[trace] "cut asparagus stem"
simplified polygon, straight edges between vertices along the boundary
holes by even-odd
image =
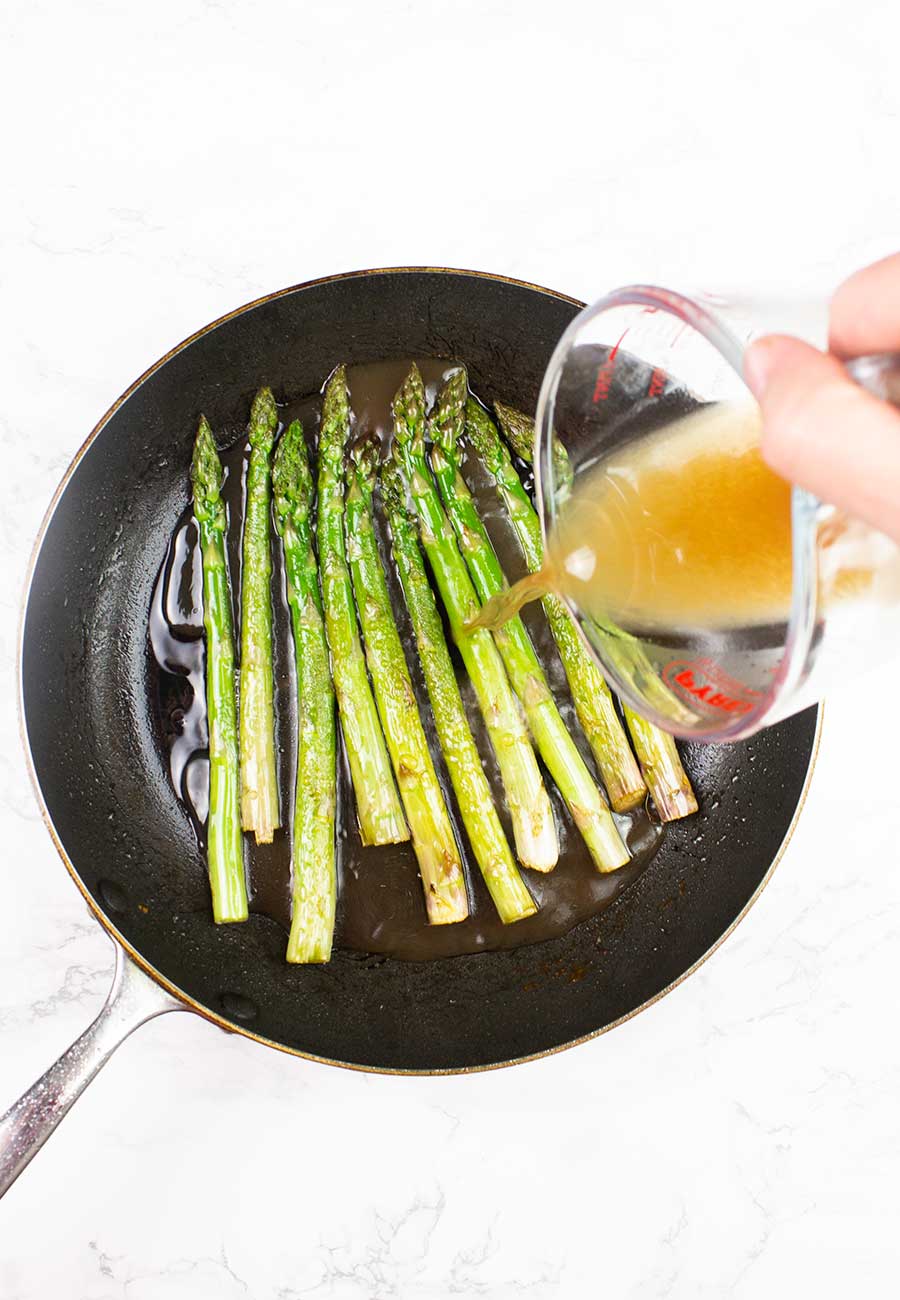
[[[521,619],[516,614],[493,633],[513,687],[523,705],[532,737],[600,871],[612,871],[625,864],[631,858],[607,805],[570,734],[552,696],[543,669]],[[465,370],[459,369],[448,378],[441,390],[430,422],[433,441],[431,461],[441,494],[479,598],[483,603],[508,586],[492,544],[459,468],[457,446],[463,431],[468,390]]]
[[[247,474],[242,560],[240,706],[241,808],[243,830],[255,832],[257,843],[269,843],[280,824],[274,730],[274,692],[272,646],[271,550],[270,545],[271,452],[278,421],[277,410],[271,390],[263,387],[254,398],[249,425],[250,458]]]
[[[287,951],[288,963],[328,962],[332,948],[336,902],[335,821],[336,797],[336,752],[335,707],[310,519],[313,496],[313,484],[302,425],[295,419],[281,438],[276,449],[272,474],[276,525],[283,543],[296,666],[298,735],[292,846],[292,916]]]
[[[226,511],[221,496],[223,472],[208,422],[201,416],[194,448],[191,474],[202,561],[203,613],[206,641],[206,699],[209,739],[209,808],[207,830],[207,851],[214,920],[218,923],[246,920],[249,915],[240,818],[240,792],[237,714],[234,677],[235,661],[232,610],[225,554]]]
[[[346,559],[344,535],[344,502],[343,457],[349,433],[349,401],[344,367],[340,365],[326,386],[319,439],[318,496],[318,540],[325,624],[341,724],[355,795],[360,833],[363,844],[387,844],[410,839],[370,685],[358,629],[352,582]]]
[[[463,921],[468,914],[468,901],[461,860],[452,825],[432,761],[398,631],[396,627],[374,531],[372,499],[378,453],[376,443],[368,437],[353,448],[346,503],[347,550],[368,664],[382,725],[403,802],[420,870],[429,924],[437,925]]]
[[[697,802],[689,779],[683,768],[674,740],[670,736],[629,709],[624,709],[626,720],[644,777],[662,821],[676,820],[697,811]],[[495,408],[504,436],[519,456],[528,463],[532,464],[534,445],[534,423],[528,416],[496,401]],[[557,480],[571,486],[572,473],[567,454],[561,443],[557,442],[555,446]],[[668,700],[664,698],[659,705],[663,709],[667,708]],[[651,672],[647,680],[655,680]],[[660,690],[667,691],[660,681]],[[585,646],[581,645],[582,653],[586,654]]]
[[[405,482],[398,461],[391,455],[381,468],[382,499],[390,526],[392,552],[411,619],[440,744],[474,856],[502,922],[511,923],[535,913],[537,908],[514,862],[467,719],[443,629],[442,621],[429,583],[412,516],[407,507]]]
[[[542,871],[552,870],[558,859],[558,843],[552,809],[518,704],[491,635],[483,630],[467,631],[465,624],[479,612],[477,597],[445,514],[425,456],[425,390],[420,372],[414,365],[395,397],[392,409],[395,446],[418,519],[420,537],[449,619],[451,633],[473,685],[499,767],[512,822],[518,860],[525,866]]]
[[[549,593],[541,601],[568,680],[577,716],[589,743],[612,806],[617,811],[626,811],[642,803],[647,793],[647,788],[620,722],[612,696],[602,674],[584,643],[563,601]],[[528,568],[533,573],[539,572],[543,564],[543,543],[539,518],[493,422],[480,405],[470,398],[466,407],[466,434],[492,478],[515,531]]]
[[[624,701],[623,710],[636,751],[661,820],[667,822],[690,816],[698,810],[697,798],[679,757],[674,738],[635,713]]]

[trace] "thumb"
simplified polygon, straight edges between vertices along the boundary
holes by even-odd
[[[900,541],[900,411],[869,394],[851,380],[837,360],[796,339],[774,334],[752,343],[745,356],[745,378],[760,405],[763,419],[762,455],[771,468],[780,475]]]

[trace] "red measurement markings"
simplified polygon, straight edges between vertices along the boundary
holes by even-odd
[[[664,390],[666,379],[666,373],[662,368],[656,367],[651,376],[647,392],[647,396],[651,398],[658,397]]]
[[[611,351],[608,357],[598,369],[592,398],[593,404],[607,400],[611,389],[615,366],[615,360],[618,350],[628,331],[627,327]]]
[[[701,701],[710,707],[725,712],[740,715],[751,712],[760,697],[760,693],[731,678],[708,660],[692,661],[674,660],[665,667],[662,674],[663,680],[688,702]]]

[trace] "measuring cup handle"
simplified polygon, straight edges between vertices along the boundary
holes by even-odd
[[[4,1195],[118,1046],[139,1026],[160,1014],[189,1009],[165,992],[131,961],[120,946],[116,944],[116,964],[112,986],[104,1006],[92,1024],[0,1119],[0,1198]]]
[[[900,353],[881,353],[868,355],[850,360],[845,368],[852,379],[869,393],[900,408]]]

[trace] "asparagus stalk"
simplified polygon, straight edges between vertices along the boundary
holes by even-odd
[[[258,392],[252,406],[249,429],[250,457],[247,475],[242,561],[240,703],[241,809],[243,829],[255,832],[257,843],[269,843],[280,824],[274,730],[274,693],[272,643],[271,560],[269,533],[271,485],[271,452],[278,421],[277,410],[271,390],[264,388]]]
[[[318,500],[318,541],[326,631],[342,729],[356,800],[361,839],[364,844],[396,843],[410,839],[371,690],[358,629],[351,576],[347,565],[344,534],[343,458],[349,431],[349,401],[344,367],[340,365],[326,386],[319,439]]]
[[[543,760],[556,783],[599,871],[611,871],[623,866],[630,856],[608,807],[569,732],[553,698],[542,667],[521,618],[516,614],[493,633],[514,690],[523,704],[529,728]],[[465,371],[460,368],[447,379],[439,394],[431,420],[433,442],[431,461],[447,513],[452,523],[479,598],[485,602],[508,585],[491,542],[458,466],[457,446],[463,432],[468,391]]]
[[[551,871],[558,860],[558,842],[552,810],[520,710],[491,634],[482,629],[468,631],[465,624],[479,612],[478,600],[444,511],[425,456],[425,390],[420,372],[414,365],[395,397],[392,408],[395,447],[418,519],[420,537],[448,616],[451,632],[473,685],[499,767],[512,822],[517,855],[522,865],[541,871]]]
[[[405,484],[398,461],[391,455],[381,468],[382,499],[390,526],[392,552],[411,619],[440,744],[474,856],[502,921],[509,924],[535,913],[537,908],[519,873],[500,822],[467,719],[443,630],[442,621],[429,583],[412,516],[407,505]]]
[[[207,831],[207,852],[214,919],[218,923],[246,920],[249,915],[240,818],[240,793],[237,714],[234,673],[235,660],[231,602],[225,554],[226,511],[221,496],[223,472],[208,421],[201,417],[194,447],[191,474],[202,559],[203,611],[206,640],[206,695],[209,741],[209,809]]]
[[[292,845],[292,915],[286,960],[295,963],[327,962],[331,956],[336,904],[335,819],[336,798],[336,759],[335,704],[310,521],[313,486],[302,425],[295,419],[281,438],[276,449],[272,474],[276,526],[283,544],[294,643],[298,704],[297,762]]]
[[[630,708],[624,707],[625,718],[638,758],[643,776],[662,820],[669,821],[688,816],[697,811],[697,800],[682,764],[673,738],[637,715]],[[497,401],[495,407],[504,436],[519,456],[528,463],[532,464],[534,447],[534,423],[529,417]],[[554,453],[557,459],[557,481],[571,486],[572,473],[567,454],[561,443],[555,442]],[[588,658],[586,649],[578,640],[583,657]],[[544,562],[542,546],[538,566]],[[532,563],[526,552],[526,559],[531,569]],[[660,707],[666,708],[668,701],[663,700]],[[661,691],[667,689],[660,683]]]
[[[354,446],[346,503],[347,550],[368,663],[382,725],[404,806],[420,870],[429,924],[461,922],[468,914],[468,901],[459,850],[428,747],[400,638],[396,627],[374,531],[372,499],[378,453],[375,441],[368,437]]]
[[[620,722],[612,696],[602,674],[583,642],[563,601],[552,593],[543,597],[542,604],[568,680],[577,716],[589,743],[613,808],[617,811],[630,810],[644,801],[647,788]],[[466,407],[466,429],[467,437],[491,475],[515,531],[527,565],[532,573],[539,572],[543,564],[543,543],[539,518],[492,420],[478,403],[469,398]]]

